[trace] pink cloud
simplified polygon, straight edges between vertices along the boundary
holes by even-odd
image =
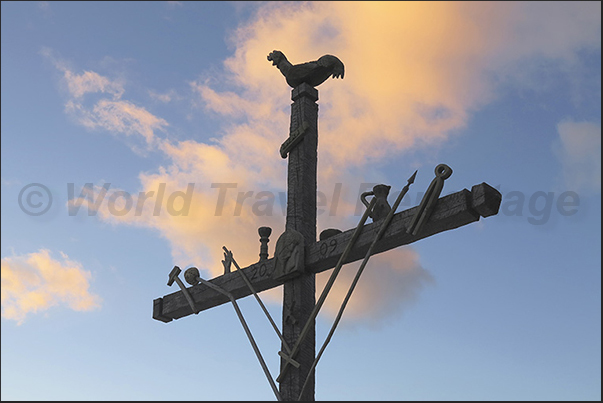
[[[48,250],[42,249],[39,251],[25,255],[5,257],[1,261],[1,293],[2,317],[22,324],[27,315],[47,310],[55,305],[64,305],[76,311],[88,311],[100,308],[101,298],[89,291],[92,276],[90,272],[83,269],[80,263],[71,259],[65,254],[61,252],[61,258],[55,260]]]

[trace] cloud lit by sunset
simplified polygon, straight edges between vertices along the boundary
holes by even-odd
[[[292,89],[267,55],[277,49],[294,65],[333,54],[345,64],[345,78],[329,78],[318,86],[317,238],[324,229],[355,229],[364,210],[360,195],[379,183],[390,185],[390,206],[415,169],[419,172],[397,212],[419,205],[434,176],[434,167],[443,162],[455,170],[443,187],[442,197],[486,182],[503,194],[498,214],[372,255],[347,307],[335,339],[317,370],[316,399],[327,400],[600,400],[601,2],[442,2],[312,2],[2,2],[2,400],[238,400],[264,400],[272,397],[229,303],[166,323],[155,320],[155,302],[181,290],[167,278],[173,267],[198,267],[204,280],[224,275],[224,245],[243,269],[261,259],[259,227],[270,226],[269,259],[286,225],[288,162],[278,150],[290,135]],[[281,359],[276,352],[280,344],[253,297],[240,298],[240,305],[274,375]],[[317,348],[336,315],[360,262],[345,264],[317,320]],[[288,308],[283,306],[282,285],[260,293],[279,326]],[[317,298],[332,270],[316,274]],[[467,198],[467,217],[476,208]],[[234,387],[232,371],[241,374]],[[178,387],[148,388],[157,384]]]
[[[67,255],[62,254],[60,259],[52,258],[49,251],[43,249],[39,251],[21,256],[14,256],[2,258],[1,264],[2,286],[2,317],[16,321],[21,325],[29,314],[46,311],[56,305],[64,305],[76,311],[89,311],[100,307],[101,299],[89,290],[91,277],[91,273],[83,269],[80,263],[70,259]]]

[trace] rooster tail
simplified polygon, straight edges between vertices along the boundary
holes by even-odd
[[[332,77],[335,78],[340,77],[342,80],[344,77],[344,66],[342,62],[338,61],[339,62],[335,64]]]
[[[344,66],[340,59],[339,60],[336,56],[330,55],[325,55],[318,59],[318,64],[324,67],[326,67],[332,70],[332,78],[339,78],[337,77],[344,78]]]

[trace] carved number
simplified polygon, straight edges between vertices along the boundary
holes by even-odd
[[[255,280],[258,274],[258,269],[256,264],[251,270],[252,274],[250,280],[251,281]]]
[[[258,277],[258,273],[260,278],[272,273],[268,273],[267,267],[265,263],[262,263],[258,269],[258,265],[254,265],[250,270],[251,270],[251,274],[250,281],[254,280]]]
[[[274,263],[271,270],[266,270],[266,275],[272,277],[275,267]],[[264,264],[265,266],[265,263]]]
[[[331,254],[336,250],[337,246],[337,240],[333,239],[331,240],[330,240],[329,244],[331,248],[329,254]]]
[[[319,249],[321,257],[325,257],[328,255],[332,254],[336,249],[338,244],[336,239],[332,239],[330,240],[326,240],[322,243],[321,244]]]
[[[319,249],[321,257],[324,257],[326,254],[328,247],[326,242],[321,243],[321,244]]]

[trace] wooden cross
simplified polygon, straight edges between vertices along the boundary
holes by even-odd
[[[301,243],[303,253],[296,258],[304,264],[295,266],[291,272],[288,263],[281,257],[265,259],[241,269],[245,276],[235,272],[229,272],[208,281],[238,299],[251,295],[252,291],[245,278],[251,283],[256,293],[283,285],[284,289],[282,320],[282,335],[288,346],[294,346],[306,322],[310,319],[308,335],[301,341],[296,357],[287,357],[283,352],[289,349],[281,347],[281,374],[279,378],[279,389],[282,400],[298,400],[302,388],[304,393],[301,400],[314,400],[314,372],[310,370],[315,359],[315,324],[310,315],[315,306],[315,274],[334,268],[337,264],[356,229],[344,231],[316,242],[317,147],[318,91],[310,85],[303,83],[293,89],[289,140],[284,143],[280,151],[283,158],[289,157],[288,166],[288,185],[286,234],[296,234],[292,239]],[[371,252],[377,254],[425,238],[438,233],[460,227],[498,213],[502,195],[485,182],[472,187],[470,191],[466,189],[439,198],[435,204],[431,203],[429,217],[417,231],[406,231],[415,222],[414,218],[423,206],[417,206],[394,214],[385,231]],[[153,318],[166,323],[231,301],[226,295],[205,284],[198,284],[187,289],[197,311],[193,312],[186,295],[181,290],[153,300]],[[365,224],[352,248],[343,263],[350,263],[364,258],[380,229],[380,221]],[[308,386],[303,387],[309,373]],[[292,359],[299,365],[290,365]],[[287,371],[282,371],[285,366],[289,367]]]

